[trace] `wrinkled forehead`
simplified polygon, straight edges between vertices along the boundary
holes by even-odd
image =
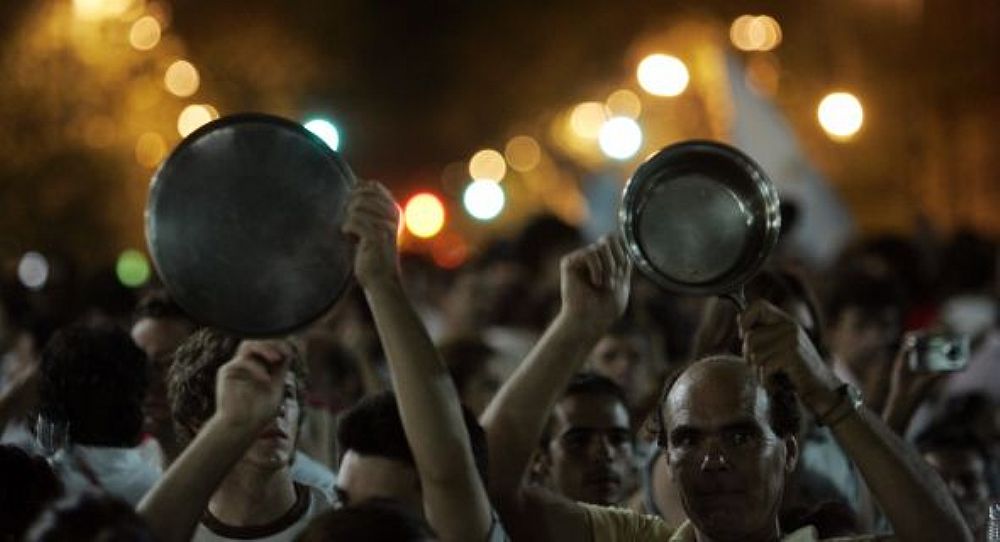
[[[732,422],[752,418],[768,425],[769,404],[767,395],[748,366],[739,359],[730,360],[698,362],[690,367],[677,379],[662,406],[664,427],[668,429],[680,425],[686,425],[707,428],[720,427]]]

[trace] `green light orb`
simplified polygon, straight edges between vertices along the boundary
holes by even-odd
[[[150,279],[151,271],[149,263],[146,257],[142,252],[130,249],[123,252],[119,257],[116,264],[116,272],[118,280],[127,287],[132,288],[136,288],[144,285]]]

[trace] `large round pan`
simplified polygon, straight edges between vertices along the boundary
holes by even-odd
[[[351,246],[340,232],[354,175],[341,157],[316,136],[293,121],[262,114],[243,114],[219,119],[198,129],[179,144],[153,176],[146,213],[146,234],[151,255],[164,284],[180,306],[201,323],[249,337],[277,336],[301,328],[323,314],[338,299],[351,280]]]
[[[746,307],[742,287],[764,263],[776,243],[780,227],[779,201],[773,185],[760,166],[744,153],[730,146],[712,141],[692,140],[664,148],[641,165],[629,181],[623,192],[619,222],[631,259],[640,271],[661,287],[678,293],[701,295],[721,295],[731,298],[741,309]]]

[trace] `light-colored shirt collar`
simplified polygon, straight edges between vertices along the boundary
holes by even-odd
[[[806,526],[782,537],[780,542],[816,542],[819,540],[817,530],[812,526]],[[696,542],[697,540],[695,528],[689,519],[683,523],[674,533],[668,542]]]

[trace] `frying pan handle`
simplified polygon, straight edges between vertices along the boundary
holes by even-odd
[[[735,304],[739,313],[743,313],[747,308],[747,302],[743,287],[739,286],[736,290],[720,295],[722,297],[731,301]]]

